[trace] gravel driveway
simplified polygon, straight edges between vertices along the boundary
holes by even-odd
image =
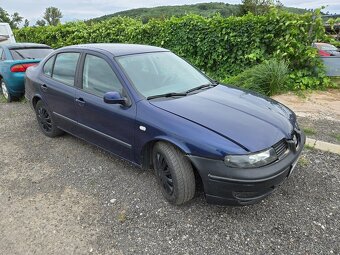
[[[207,205],[201,192],[187,205],[178,207],[170,205],[163,199],[156,185],[152,173],[142,171],[126,162],[78,139],[68,135],[55,139],[46,138],[38,129],[33,112],[27,103],[16,103],[8,104],[0,103],[0,254],[210,254],[340,254],[340,168],[340,156],[315,150],[306,150],[291,178],[267,199],[259,204],[243,207],[227,207]]]

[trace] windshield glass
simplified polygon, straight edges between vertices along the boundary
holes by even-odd
[[[15,49],[10,49],[11,55],[12,53],[13,60],[34,59],[41,59],[43,58],[53,51],[53,49],[49,48],[13,48]]]
[[[186,91],[199,86],[211,83],[210,80],[181,58],[170,52],[155,52],[153,53],[149,53],[130,55],[118,57],[116,59],[125,71],[135,87],[143,96],[147,97],[169,93],[178,93]]]

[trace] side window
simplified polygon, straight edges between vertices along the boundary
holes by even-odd
[[[77,64],[80,54],[81,53],[61,53],[57,55],[54,66],[52,74],[52,78],[56,80],[71,86],[74,86],[75,75]]]
[[[52,70],[55,57],[54,55],[53,57],[52,57],[44,64],[43,71],[44,74],[50,77],[52,76]]]
[[[122,93],[122,86],[116,75],[108,63],[103,59],[99,57],[87,54],[85,59],[83,73],[83,90],[87,92],[101,97],[107,92],[116,91]]]

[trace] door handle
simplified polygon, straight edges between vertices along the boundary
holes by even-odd
[[[77,102],[79,106],[84,106],[85,102],[86,101],[82,98],[77,98],[75,101]]]
[[[46,92],[48,88],[46,84],[45,84],[41,85],[41,87],[42,91]]]

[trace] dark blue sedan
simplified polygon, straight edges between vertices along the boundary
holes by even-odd
[[[163,195],[171,203],[182,204],[193,198],[198,183],[202,181],[207,201],[212,203],[246,205],[259,201],[268,195],[292,173],[305,143],[305,136],[298,126],[295,114],[282,104],[254,93],[229,86],[221,85],[211,79],[179,57],[165,49],[151,46],[119,44],[89,44],[62,48],[49,55],[37,66],[29,68],[26,74],[26,95],[36,113],[38,122],[43,133],[50,137],[56,137],[66,132],[92,143],[145,169],[153,169]]]

